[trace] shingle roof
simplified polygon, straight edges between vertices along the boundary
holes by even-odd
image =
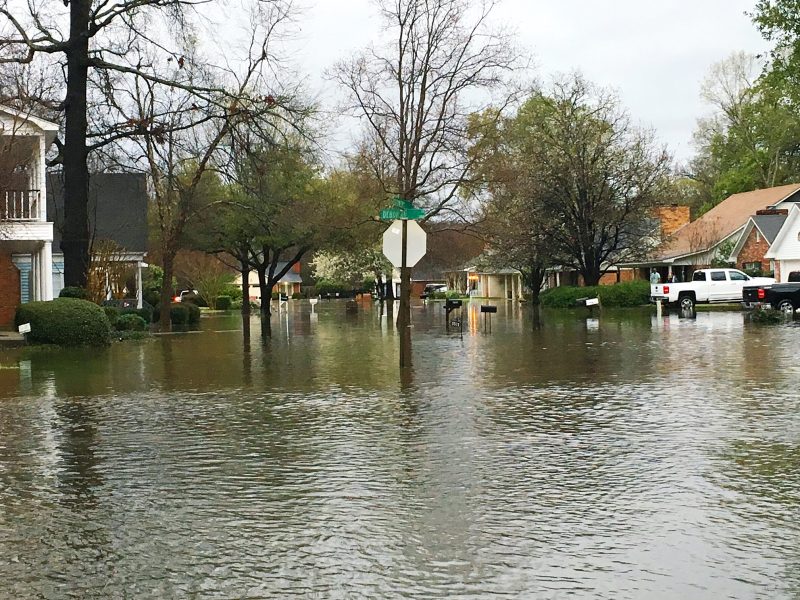
[[[100,173],[90,175],[89,192],[89,210],[90,230],[95,239],[112,239],[128,252],[144,253],[148,250],[147,195],[146,175],[142,174],[126,173]],[[64,191],[63,178],[59,173],[47,175],[47,212],[48,220],[54,222],[54,233],[53,250],[59,252],[63,225],[64,203]]]
[[[779,215],[757,215],[752,217],[753,221],[768,243],[772,244],[777,236],[787,217],[784,213]]]
[[[800,190],[800,184],[791,184],[782,186],[736,194],[731,196],[694,221],[677,230],[674,235],[656,250],[654,258],[665,260],[707,251],[730,236],[746,224],[750,216],[761,210],[787,199]]]

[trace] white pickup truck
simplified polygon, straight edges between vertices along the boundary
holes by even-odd
[[[681,309],[693,309],[696,303],[709,303],[742,302],[744,285],[770,285],[775,283],[775,279],[760,277],[754,278],[736,269],[720,268],[716,269],[702,269],[694,272],[691,281],[680,283],[661,283],[651,285],[651,300],[655,302],[659,300],[666,303],[677,303]]]

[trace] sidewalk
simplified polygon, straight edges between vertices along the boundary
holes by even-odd
[[[14,331],[0,331],[0,347],[4,348],[25,346],[26,342],[24,336]]]

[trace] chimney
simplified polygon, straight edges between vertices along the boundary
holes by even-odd
[[[788,209],[766,208],[768,209],[757,210],[756,215],[788,215]]]
[[[690,207],[679,205],[668,205],[655,208],[655,216],[660,222],[661,235],[662,239],[665,239],[673,234],[679,229],[690,222]]]

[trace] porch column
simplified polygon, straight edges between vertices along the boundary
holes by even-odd
[[[41,278],[42,284],[42,300],[49,301],[53,299],[53,276],[52,253],[52,242],[46,241],[41,251],[40,266],[42,274]]]
[[[143,306],[142,276],[142,269],[143,265],[142,261],[137,261],[136,277],[137,297],[137,308],[142,310]],[[245,297],[244,301],[246,302],[249,300]]]
[[[31,301],[38,301],[41,299],[40,272],[40,268],[39,251],[37,251],[32,253],[31,258],[30,289]]]
[[[46,162],[46,146],[45,135],[38,136],[39,141],[37,166],[38,172],[38,187],[39,191],[38,206],[37,206],[39,218],[42,222],[47,220],[46,211],[46,170],[45,166]],[[52,297],[52,283],[51,285],[51,295]]]

